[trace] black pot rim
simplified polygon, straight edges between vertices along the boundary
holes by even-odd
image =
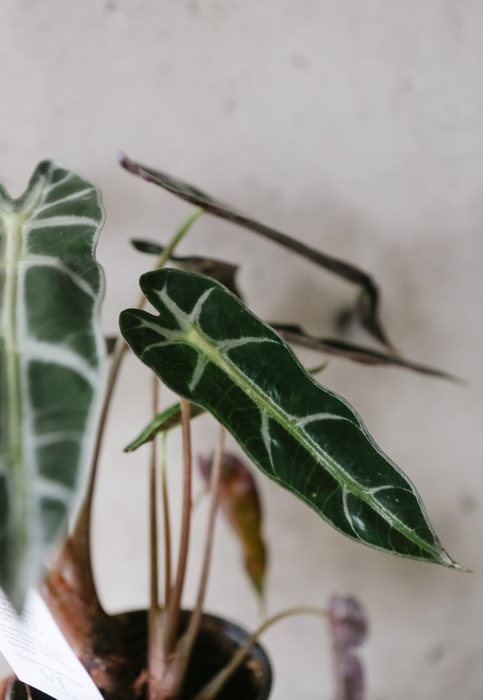
[[[259,693],[256,700],[268,700],[272,686],[273,676],[271,664],[266,651],[260,643],[256,642],[246,657],[255,659],[259,663],[262,674],[262,681],[260,685]],[[234,642],[240,646],[246,642],[250,635],[243,627],[232,621],[211,613],[204,612],[203,617],[214,621],[222,627],[225,635]]]

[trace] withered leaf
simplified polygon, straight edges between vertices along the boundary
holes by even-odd
[[[360,603],[353,597],[333,596],[329,603],[329,619],[331,632],[337,687],[336,700],[364,700],[364,670],[360,660],[353,650],[364,642],[367,632],[367,623]]]
[[[255,481],[249,470],[239,458],[231,453],[225,452],[223,456],[219,494],[219,505],[225,516],[235,532],[242,546],[245,568],[258,593],[263,597],[267,558],[266,547],[261,533],[262,519],[262,509]],[[203,477],[206,482],[210,481],[213,457],[198,456],[198,464]]]
[[[356,310],[363,325],[374,337],[386,346],[391,347],[391,344],[379,318],[379,289],[370,275],[355,266],[310,247],[300,241],[255,220],[243,214],[234,208],[219,201],[197,188],[175,177],[132,161],[127,155],[120,153],[119,162],[127,171],[140,177],[146,181],[157,185],[186,201],[203,209],[208,213],[234,223],[265,237],[287,248],[350,282],[359,286],[362,291]]]

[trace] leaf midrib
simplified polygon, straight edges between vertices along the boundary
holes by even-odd
[[[318,462],[322,461],[327,470],[344,489],[344,484],[341,478],[341,472],[320,446],[313,441],[305,432],[292,421],[288,419],[285,413],[259,391],[255,389],[246,377],[235,365],[204,337],[203,332],[190,321],[189,330],[184,337],[185,342],[208,356],[213,363],[222,368],[234,383],[238,386],[258,405],[262,404],[265,411],[278,422],[299,442],[307,449]],[[377,512],[388,521],[390,514],[372,495],[366,491],[354,480],[344,474],[347,488],[354,494],[370,505]],[[401,529],[405,531],[407,537],[426,551],[432,551],[430,547],[412,530],[399,520]]]
[[[6,202],[2,200],[2,204],[11,206],[10,212],[0,208],[0,222],[3,226],[5,234],[5,251],[3,263],[5,277],[3,288],[0,333],[4,348],[7,426],[6,437],[6,458],[11,471],[9,477],[14,482],[15,506],[13,514],[14,524],[12,531],[14,535],[14,546],[17,558],[21,560],[23,551],[28,547],[28,535],[30,518],[29,495],[30,487],[28,475],[24,468],[24,453],[22,437],[23,396],[20,366],[20,357],[17,325],[19,296],[18,281],[18,273],[23,250],[24,238],[24,225],[34,212],[43,191],[43,182],[39,182],[21,208],[16,206],[16,201]]]

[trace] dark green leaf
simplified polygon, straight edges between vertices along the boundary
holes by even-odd
[[[271,325],[287,342],[314,350],[341,357],[367,365],[378,365],[395,366],[412,370],[424,374],[457,382],[464,383],[461,379],[441,370],[407,360],[397,355],[385,353],[374,349],[358,345],[341,339],[323,338],[318,338],[308,335],[300,326],[287,324],[271,323]]]
[[[145,240],[141,239],[131,239],[131,243],[134,248],[138,251],[144,253],[157,256],[161,255],[165,248],[165,247],[155,242]]]
[[[151,183],[156,184],[186,201],[204,209],[206,212],[237,224],[284,246],[348,281],[362,287],[362,293],[356,310],[360,315],[361,322],[374,337],[387,346],[391,345],[379,319],[378,313],[379,303],[379,291],[371,276],[353,265],[318,251],[285,234],[258,222],[251,218],[241,213],[232,207],[218,201],[197,188],[167,174],[132,161],[124,154],[120,154],[120,163],[125,169]]]
[[[428,520],[423,504],[412,483],[377,447],[358,415],[346,401],[318,384],[302,366],[281,337],[253,314],[233,295],[213,280],[177,270],[161,270],[141,276],[141,287],[150,302],[160,313],[159,317],[137,310],[126,310],[121,315],[121,331],[134,352],[174,391],[188,400],[205,407],[233,434],[252,461],[271,478],[301,498],[333,526],[348,537],[377,549],[458,569],[462,568],[447,555]]]
[[[99,327],[99,307],[104,291],[103,273],[94,258],[95,246],[105,217],[98,190],[78,174],[50,161],[38,165],[24,195],[15,200],[0,186],[0,267],[1,271],[0,390],[0,584],[16,607],[20,606],[26,587],[40,576],[45,555],[64,528],[69,508],[80,482],[81,470],[90,458],[93,445],[98,396],[102,377],[105,347]]]
[[[160,414],[157,415],[140,434],[140,435],[125,448],[124,452],[130,452],[135,450],[139,447],[147,442],[151,441],[160,433],[166,432],[181,425],[181,408],[180,403],[176,403],[168,408]],[[207,410],[195,404],[190,404],[190,413],[191,419],[195,418],[205,413]]]

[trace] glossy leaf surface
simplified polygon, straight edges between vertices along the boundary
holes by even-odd
[[[120,154],[120,163],[125,169],[149,182],[157,185],[213,215],[232,222],[267,238],[287,248],[361,288],[361,292],[355,310],[363,326],[379,341],[388,346],[392,346],[379,318],[379,290],[370,275],[355,266],[314,249],[294,238],[252,219],[229,205],[221,202],[196,187],[170,175],[132,161],[124,154]]]
[[[255,481],[247,466],[235,455],[225,452],[222,460],[219,491],[219,506],[239,539],[242,548],[245,568],[251,581],[259,594],[263,597],[267,560],[266,547],[262,535],[262,511],[260,499]],[[199,455],[198,460],[200,471],[206,483],[210,482],[213,459]]]
[[[94,258],[96,242],[104,220],[104,214],[97,189],[82,177],[50,161],[39,164],[24,195],[15,200],[0,186],[0,268],[1,272],[0,389],[0,584],[18,609],[27,585],[39,576],[45,554],[63,526],[80,479],[81,469],[91,454],[94,424],[105,352],[104,341],[99,331],[98,314],[104,287],[102,271]]]
[[[204,406],[233,434],[252,461],[268,476],[298,496],[344,535],[375,548],[403,556],[460,568],[444,551],[427,517],[423,504],[412,483],[373,441],[358,414],[345,400],[323,387],[305,370],[280,336],[252,313],[233,295],[213,280],[177,270],[161,270],[141,276],[141,287],[150,302],[160,313],[159,317],[137,310],[126,310],[121,315],[121,331],[134,352],[174,391],[190,401]]]

